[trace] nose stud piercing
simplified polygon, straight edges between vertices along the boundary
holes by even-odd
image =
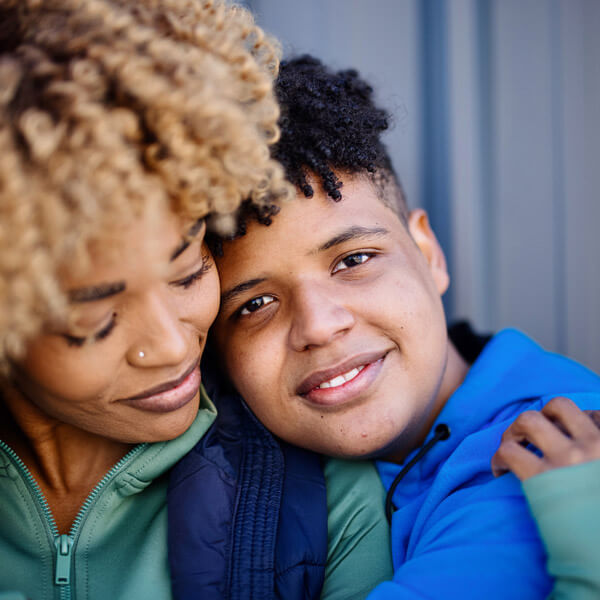
[[[138,352],[138,357],[140,358],[144,358],[145,356],[145,352],[141,351]]]

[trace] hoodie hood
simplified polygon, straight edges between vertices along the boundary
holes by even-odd
[[[567,358],[544,350],[526,335],[514,329],[506,329],[495,335],[486,345],[470,369],[462,384],[448,400],[435,422],[425,442],[431,438],[437,425],[444,424],[450,428],[450,438],[438,443],[429,451],[407,476],[403,488],[416,478],[423,480],[433,476],[440,464],[446,461],[467,436],[498,423],[511,422],[523,409],[523,401],[539,399],[540,407],[552,397],[594,392],[600,390],[600,378],[590,370]],[[398,471],[398,465],[378,460],[378,469],[387,490]],[[406,457],[405,464],[413,458],[419,449],[415,449]]]

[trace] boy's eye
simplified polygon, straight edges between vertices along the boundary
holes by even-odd
[[[368,261],[373,255],[373,253],[363,252],[356,252],[358,253],[351,254],[341,259],[334,267],[332,273],[335,273],[339,271],[355,267]]]
[[[69,345],[78,347],[82,346],[91,338],[92,341],[99,341],[106,338],[112,331],[116,323],[116,313],[113,314],[109,322],[101,330],[96,333],[86,337],[80,337],[67,334],[63,335]]]
[[[246,315],[253,313],[267,305],[273,302],[276,299],[270,295],[264,295],[252,299],[245,303],[240,309],[238,314],[241,316]]]
[[[208,256],[204,255],[202,258],[202,264],[199,270],[194,272],[182,279],[178,280],[172,282],[173,285],[187,289],[193,285],[197,281],[202,278],[203,275],[211,269],[212,265]]]

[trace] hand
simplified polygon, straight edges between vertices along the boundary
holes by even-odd
[[[560,467],[579,464],[600,458],[600,411],[581,411],[569,398],[557,397],[549,401],[541,411],[527,411],[519,415],[503,434],[501,444],[492,458],[491,465],[494,475],[498,476],[510,470],[522,481],[545,471]],[[542,457],[535,454],[532,450],[524,447],[530,443],[541,451]]]

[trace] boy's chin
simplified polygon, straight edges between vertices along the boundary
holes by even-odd
[[[336,458],[348,460],[393,460],[393,457],[402,453],[407,454],[410,450],[401,450],[401,445],[396,438],[389,442],[375,442],[375,439],[370,442],[364,439],[354,440],[346,438],[346,442],[342,447],[330,448],[325,447],[313,448],[317,453]]]
[[[370,446],[363,440],[358,441],[353,447],[344,452],[339,454],[337,458],[342,458],[352,460],[384,460],[401,463],[411,451],[412,447],[407,446],[406,440],[403,435],[386,442],[382,442],[371,444]]]

